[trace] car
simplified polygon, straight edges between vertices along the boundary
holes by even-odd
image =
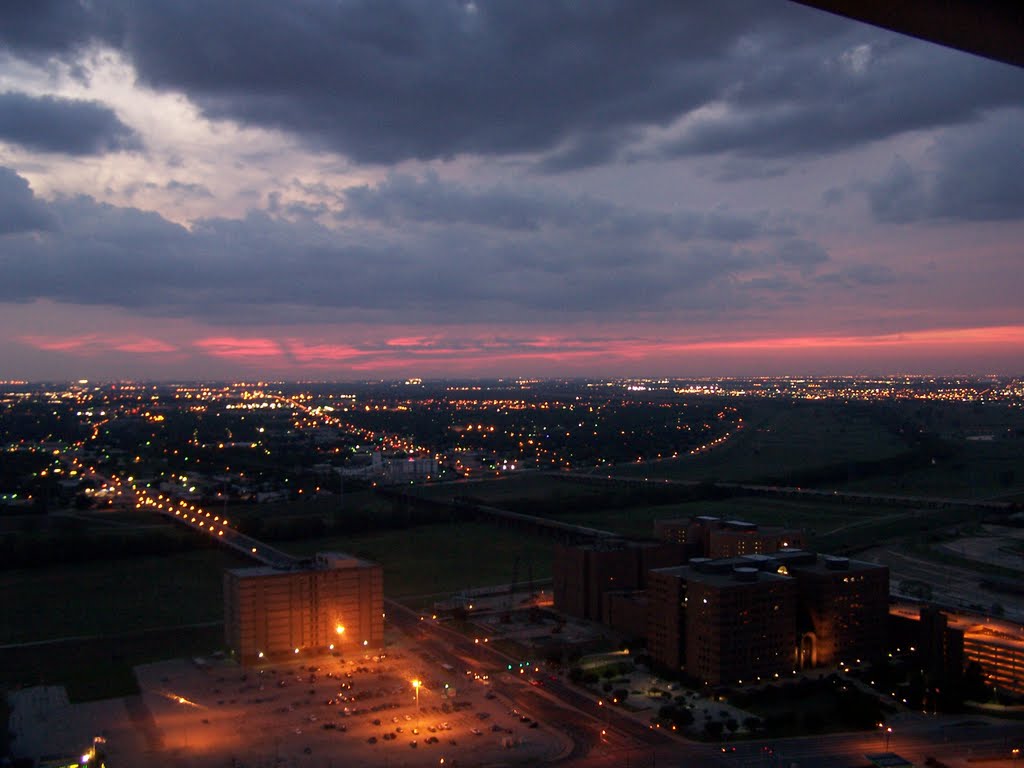
[[[736,747],[732,745],[722,745],[720,749],[724,753],[736,753]]]
[[[416,740],[414,740],[410,742],[410,747],[413,748],[417,748],[418,745]]]
[[[476,728],[472,728],[471,731],[472,734],[477,736],[481,736],[482,735],[482,731],[480,729]]]
[[[535,729],[539,727],[539,723],[536,721],[532,721],[528,727],[532,729]]]
[[[371,737],[367,738],[367,743],[372,744],[376,744],[377,742],[377,737],[375,736],[369,736]]]

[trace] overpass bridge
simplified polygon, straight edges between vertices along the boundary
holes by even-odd
[[[185,501],[159,496],[155,498],[141,493],[137,507],[149,509],[178,524],[214,540],[220,545],[237,552],[264,565],[279,569],[288,570],[299,567],[302,561],[297,558],[238,531],[230,526],[227,518],[202,509]]]
[[[864,492],[838,489],[823,489],[775,485],[714,481],[676,480],[660,478],[646,478],[609,474],[600,475],[580,472],[548,472],[549,476],[575,482],[597,485],[602,484],[620,487],[674,487],[695,489],[699,487],[718,488],[745,494],[828,500],[857,503],[932,509],[951,508],[979,509],[995,512],[1011,512],[1020,508],[1018,503],[978,499]]]

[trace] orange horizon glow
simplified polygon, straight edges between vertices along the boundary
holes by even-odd
[[[663,363],[688,354],[733,361],[744,356],[804,359],[815,354],[829,354],[835,359],[867,355],[888,360],[897,355],[939,354],[954,356],[997,350],[1008,358],[1024,358],[1024,324],[963,328],[944,328],[880,334],[779,336],[736,338],[658,338],[639,333],[634,337],[582,338],[546,333],[530,337],[509,339],[484,333],[451,339],[439,334],[427,336],[390,336],[382,340],[336,342],[289,337],[212,335],[177,343],[148,336],[87,334],[75,336],[26,335],[18,339],[21,344],[42,351],[86,357],[109,351],[153,358],[205,358],[231,362],[252,369],[322,372],[342,368],[355,372],[366,372],[439,367],[462,374],[476,370],[493,370],[502,365],[522,367],[530,363],[569,367],[612,362],[628,363],[640,370],[649,362]]]

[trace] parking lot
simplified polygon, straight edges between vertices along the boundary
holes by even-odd
[[[404,766],[479,764],[493,761],[529,763],[552,759],[568,748],[567,737],[513,708],[491,690],[487,680],[429,663],[401,645],[393,645],[385,652],[357,657],[324,656],[292,659],[247,669],[222,660],[199,665],[186,659],[162,662],[137,668],[143,701],[153,719],[147,760],[159,755],[188,766],[294,766],[298,768],[355,764]],[[418,703],[413,680],[419,680]]]

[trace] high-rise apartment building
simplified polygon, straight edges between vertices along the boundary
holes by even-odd
[[[339,553],[320,553],[305,567],[286,570],[267,567],[253,567],[226,570],[224,578],[225,627],[226,642],[244,664],[254,663],[261,658],[300,653],[306,651],[351,650],[380,646],[383,642],[383,579],[380,565]]]
[[[560,545],[556,547],[553,569],[554,602],[556,609],[572,616],[604,622],[604,594],[610,591],[645,589],[647,574],[651,569],[680,564],[685,561],[685,550],[676,544],[660,542],[638,542],[615,540],[610,542],[582,545]]]

